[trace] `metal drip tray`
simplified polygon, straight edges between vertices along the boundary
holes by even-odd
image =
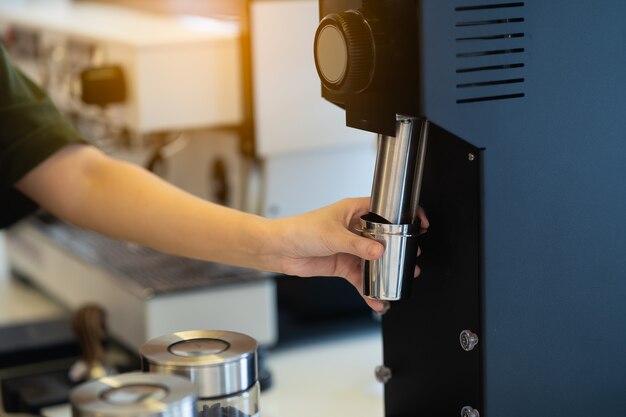
[[[113,239],[69,225],[60,221],[34,217],[33,224],[39,231],[54,241],[64,249],[84,261],[112,272],[126,286],[134,293],[143,297],[148,297],[215,286],[219,286],[267,279],[267,274],[253,270],[170,255],[136,244]]]
[[[226,329],[250,335],[264,345],[272,345],[276,339],[276,316],[275,284],[272,275],[252,270],[168,255],[148,248],[105,237],[64,223],[43,214],[19,223],[7,231],[7,253],[13,275],[29,282],[36,288],[70,310],[88,303],[96,303],[106,310],[111,334],[126,346],[136,349],[152,338],[186,329]]]

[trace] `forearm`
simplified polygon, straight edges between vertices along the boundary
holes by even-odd
[[[88,228],[121,239],[136,242],[170,253],[195,258],[267,270],[277,270],[272,257],[264,253],[270,233],[268,220],[210,203],[174,187],[139,167],[109,158],[92,148],[76,146],[54,155],[17,184],[20,189],[48,210],[59,217],[80,227]]]

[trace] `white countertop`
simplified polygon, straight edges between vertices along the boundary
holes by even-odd
[[[338,416],[382,417],[384,414],[382,385],[375,380],[374,368],[382,363],[382,344],[380,332],[370,330],[357,332],[340,337],[333,337],[291,349],[278,350],[270,353],[268,360],[268,365],[273,374],[274,386],[261,396],[261,409],[263,417],[331,417]]]

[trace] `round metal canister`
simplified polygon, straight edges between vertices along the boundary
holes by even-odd
[[[180,375],[189,378],[196,386],[199,398],[211,398],[224,397],[245,391],[254,386],[258,381],[256,340],[244,334],[228,331],[204,330],[179,332],[159,337],[146,342],[140,349],[143,371],[149,372]]]
[[[196,417],[196,397],[194,385],[188,380],[182,377],[171,375],[148,374],[139,372],[135,372],[102,378],[84,383],[74,388],[70,394],[70,399],[73,417]]]

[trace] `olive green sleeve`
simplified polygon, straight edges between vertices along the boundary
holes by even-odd
[[[36,85],[12,65],[4,49],[0,46],[0,219],[0,227],[16,220],[21,215],[33,210],[36,206],[14,188],[14,184],[31,170],[47,158],[66,145],[81,141],[79,133],[65,120],[45,93]]]

